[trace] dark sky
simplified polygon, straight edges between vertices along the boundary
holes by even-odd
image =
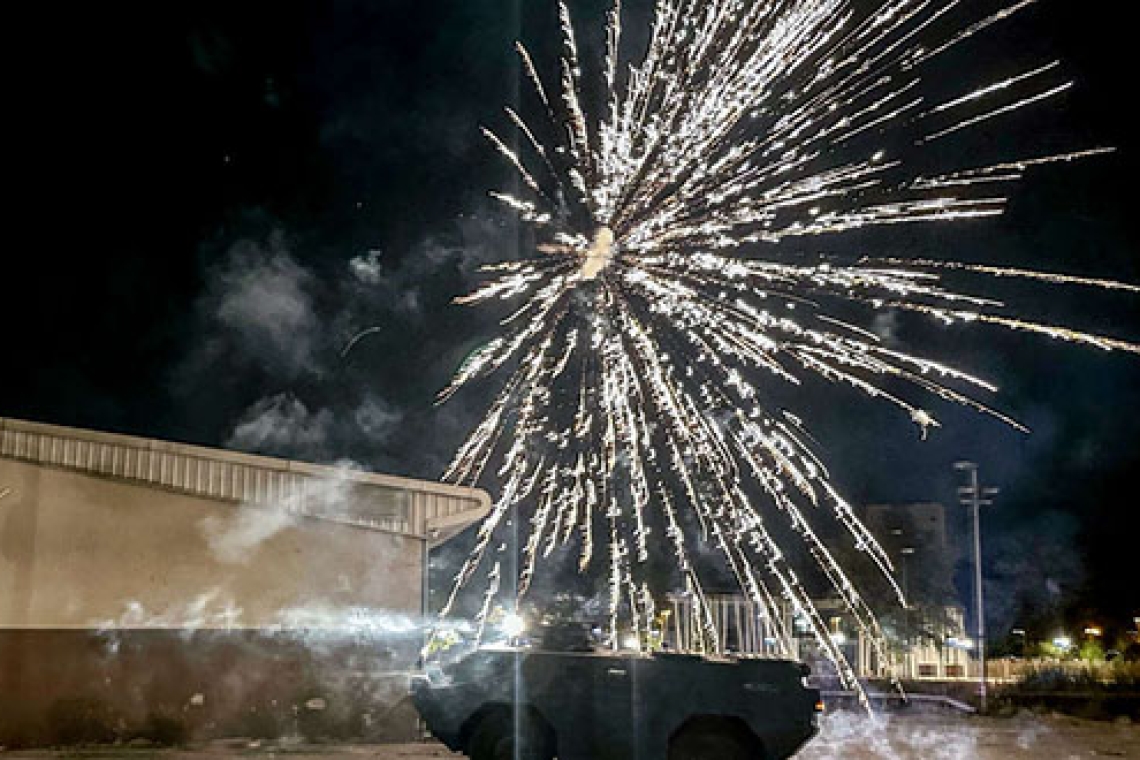
[[[508,173],[477,132],[517,96],[518,80],[511,44],[517,36],[552,39],[549,8],[529,0],[521,17],[513,0],[349,0],[315,3],[246,0],[239,2],[57,4],[11,18],[6,118],[10,128],[7,183],[16,201],[5,254],[0,415],[326,461],[348,458],[372,468],[434,478],[478,410],[479,390],[438,411],[430,399],[490,325],[486,318],[447,304],[471,283],[475,263],[513,255],[517,235],[485,197]],[[995,380],[1004,389],[999,404],[1035,430],[1027,437],[970,414],[936,407],[947,425],[921,445],[911,425],[857,396],[809,390],[801,402],[845,492],[857,500],[954,499],[953,460],[970,457],[1004,494],[987,517],[991,573],[1013,593],[1048,594],[1121,618],[1140,613],[1134,554],[1140,529],[1132,484],[1140,462],[1135,416],[1140,404],[1140,359],[981,329],[941,331],[900,319],[887,325],[901,344],[949,359]],[[1039,117],[985,130],[980,139],[1015,152],[1031,128],[1048,145],[1119,147],[1112,158],[1031,171],[1003,219],[951,229],[916,228],[861,242],[893,249],[1140,281],[1135,212],[1137,126],[1129,108],[1132,39],[1122,25],[1082,4],[1053,0],[1004,28],[989,52],[1042,60],[1062,59],[1079,87]],[[1006,287],[1000,294],[1031,316],[1140,340],[1140,299],[1063,289]],[[942,74],[951,90],[985,78],[981,69]],[[346,357],[341,351],[355,333],[375,327]]]

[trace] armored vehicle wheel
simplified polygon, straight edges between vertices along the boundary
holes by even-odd
[[[691,722],[675,735],[669,745],[668,760],[765,760],[765,755],[757,740],[746,727],[735,721],[724,719],[698,719]]]
[[[513,715],[505,709],[490,714],[483,718],[473,732],[466,748],[468,757],[472,760],[554,760],[554,748],[549,729],[538,715],[527,712],[518,716],[517,726]]]

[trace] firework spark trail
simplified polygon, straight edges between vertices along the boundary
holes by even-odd
[[[781,605],[808,624],[845,683],[863,694],[800,578],[804,568],[827,581],[884,662],[889,659],[875,614],[817,531],[821,523],[834,520],[881,572],[904,605],[890,558],[840,495],[797,415],[769,407],[772,382],[795,387],[814,376],[897,406],[925,433],[939,424],[921,398],[959,404],[1025,429],[973,394],[992,394],[995,386],[950,365],[890,348],[852,314],[898,309],[946,323],[981,323],[1111,350],[1140,352],[1137,344],[1011,316],[999,300],[946,286],[946,273],[1140,292],[1135,285],[1078,276],[920,258],[852,256],[853,263],[807,259],[789,243],[875,227],[984,218],[1002,214],[1007,200],[991,188],[1019,180],[1030,168],[1099,156],[1111,149],[1073,150],[927,174],[912,170],[906,149],[892,157],[883,146],[905,142],[916,153],[1060,96],[1072,82],[1052,80],[1061,64],[1048,61],[945,99],[925,91],[924,67],[1034,3],[1022,0],[977,19],[957,0],[880,0],[869,10],[848,0],[658,0],[641,63],[623,66],[623,10],[617,1],[608,15],[600,70],[601,115],[592,120],[583,104],[593,102],[569,5],[557,0],[563,47],[551,89],[527,48],[517,45],[543,124],[529,123],[513,108],[505,113],[522,140],[484,133],[517,172],[521,191],[491,193],[534,228],[539,257],[487,266],[488,282],[458,303],[516,302],[499,336],[468,358],[440,399],[494,372],[507,375],[500,392],[445,474],[453,482],[477,482],[497,454],[501,492],[447,603],[488,561],[491,565],[480,625],[512,564],[486,558],[511,516],[527,508],[516,595],[528,592],[541,561],[576,544],[579,569],[589,569],[598,543],[607,549],[611,636],[648,631],[655,608],[647,564],[657,546],[668,547],[682,588],[691,595],[698,648],[717,653],[721,645],[695,558],[709,543],[788,646]],[[780,546],[786,532],[800,547]]]

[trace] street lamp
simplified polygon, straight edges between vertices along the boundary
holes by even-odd
[[[514,640],[522,636],[526,629],[526,623],[524,619],[516,613],[509,613],[503,619],[501,626],[502,631],[509,639]]]
[[[968,486],[958,488],[961,503],[972,508],[974,564],[975,568],[975,597],[976,633],[979,667],[979,689],[980,707],[982,712],[986,711],[987,695],[984,603],[983,593],[980,526],[980,506],[993,504],[991,497],[999,492],[996,488],[983,488],[979,485],[978,464],[968,461],[959,461],[954,464],[954,468],[967,474]]]
[[[1027,635],[1025,629],[1019,628],[1012,628],[1010,634],[1017,639],[1014,644],[1015,648],[1015,656],[1020,657],[1025,657],[1027,644]]]
[[[900,555],[902,556],[903,582],[903,588],[904,596],[907,600],[907,608],[911,607],[910,599],[908,577],[908,558],[916,553],[916,548],[907,546],[900,549]]]
[[[914,677],[914,648],[912,632],[911,609],[912,605],[909,590],[908,558],[916,552],[915,547],[905,546],[900,549],[902,571],[903,593],[905,599],[904,612],[904,639],[906,650],[905,659],[908,677]]]

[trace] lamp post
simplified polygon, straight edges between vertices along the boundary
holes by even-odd
[[[1019,628],[1013,628],[1011,631],[1011,635],[1016,637],[1016,647],[1015,655],[1018,657],[1025,657],[1027,644],[1027,635],[1025,629]]]
[[[954,464],[955,469],[964,472],[968,479],[968,485],[958,488],[961,503],[971,508],[973,529],[973,538],[976,633],[979,668],[979,694],[981,711],[985,713],[987,702],[985,621],[982,571],[980,524],[980,507],[993,504],[992,496],[999,492],[996,488],[983,488],[979,485],[978,466],[975,462],[961,461]]]
[[[909,574],[908,569],[908,558],[916,553],[916,548],[909,546],[903,546],[900,550],[902,569],[903,590],[904,596],[907,601],[906,607],[909,609],[911,605],[910,600],[909,583],[908,578]]]
[[[914,658],[914,643],[912,634],[911,615],[912,604],[909,589],[909,557],[915,554],[916,548],[909,546],[905,546],[900,549],[903,585],[903,591],[905,599],[904,614],[904,634],[906,650],[906,657],[908,676],[912,678],[915,676]]]

